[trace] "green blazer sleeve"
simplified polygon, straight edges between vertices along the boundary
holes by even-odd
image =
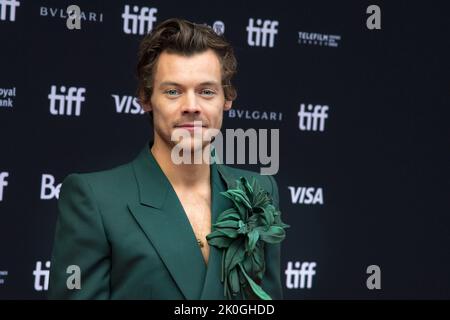
[[[58,203],[59,214],[56,225],[54,244],[52,255],[48,299],[108,299],[110,295],[109,284],[110,261],[109,257],[110,249],[100,213],[93,199],[93,190],[82,174],[71,174],[63,182]],[[66,272],[69,265],[78,265],[81,271],[81,289],[68,289],[66,282],[70,274]]]
[[[281,243],[277,244],[270,244],[266,243],[265,247],[265,251],[266,271],[262,281],[261,285],[264,291],[270,295],[272,299],[276,300],[283,299],[282,287],[281,282]],[[269,183],[272,187],[271,193],[274,201],[274,206],[279,210],[279,196],[278,187],[276,182],[273,176],[267,176],[270,181]]]

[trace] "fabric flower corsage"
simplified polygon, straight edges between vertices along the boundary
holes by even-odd
[[[271,300],[270,296],[260,287],[265,270],[264,243],[274,244],[281,242],[285,237],[285,228],[290,227],[281,221],[280,212],[275,207],[269,193],[260,186],[254,177],[250,185],[245,177],[240,177],[236,182],[236,187],[220,193],[232,201],[234,205],[219,215],[211,233],[207,236],[208,244],[223,249],[221,281],[224,285],[224,295],[229,299],[241,292],[243,299],[255,299]]]

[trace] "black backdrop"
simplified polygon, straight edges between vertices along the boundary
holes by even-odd
[[[106,169],[131,160],[152,134],[146,117],[140,113],[118,112],[114,96],[132,102],[136,87],[135,68],[137,48],[142,35],[126,33],[122,15],[127,5],[130,9],[155,8],[156,23],[171,17],[181,17],[200,23],[224,27],[225,36],[234,45],[240,69],[235,81],[239,95],[234,104],[235,113],[225,113],[223,128],[280,128],[280,169],[275,177],[279,185],[281,208],[285,222],[291,225],[282,252],[282,275],[285,297],[291,299],[340,298],[450,298],[449,133],[449,7],[442,2],[420,1],[237,1],[43,1],[15,0],[15,13],[6,0],[0,0],[0,142],[0,298],[45,299],[46,262],[50,260],[57,209],[56,193],[42,183],[55,187],[70,173]],[[59,94],[73,86],[84,97],[79,114],[53,114],[49,97],[53,86]],[[247,27],[251,18],[278,22],[273,46],[249,46]],[[298,113],[302,104],[329,106],[324,131],[300,130]],[[288,288],[289,277],[284,273],[289,263],[299,266],[304,263],[315,263],[311,286]],[[81,30],[68,30],[63,12],[71,4],[78,4],[88,19],[81,21]],[[381,9],[381,30],[368,30],[366,7],[376,3]],[[381,290],[369,290],[366,286],[368,265],[378,265],[381,270]],[[323,193],[323,202],[294,201],[290,191],[311,188],[308,192]],[[277,115],[273,120],[264,119],[264,112]],[[258,170],[258,165],[243,168]]]

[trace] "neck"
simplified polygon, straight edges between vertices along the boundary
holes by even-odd
[[[210,165],[204,161],[200,164],[183,164],[185,163],[177,164],[173,163],[171,156],[172,151],[171,147],[155,137],[153,145],[150,150],[158,164],[170,182],[174,187],[187,188],[191,188],[200,187],[210,182]],[[210,155],[210,143],[204,147],[203,152],[207,151]]]

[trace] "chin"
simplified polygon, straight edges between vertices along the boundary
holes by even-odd
[[[201,150],[210,143],[208,142],[210,141],[205,141],[200,137],[201,138],[193,137],[182,138],[178,143],[175,143],[184,150],[193,152],[197,150]]]

